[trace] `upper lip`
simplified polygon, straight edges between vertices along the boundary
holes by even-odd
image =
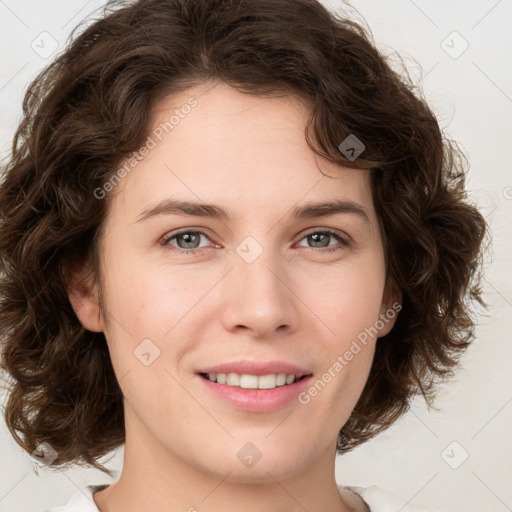
[[[206,367],[197,371],[197,373],[229,373],[248,374],[260,376],[263,375],[284,373],[288,375],[293,373],[296,377],[300,377],[313,373],[305,369],[293,364],[281,361],[270,361],[266,362],[246,361],[248,360],[219,364],[214,366]]]

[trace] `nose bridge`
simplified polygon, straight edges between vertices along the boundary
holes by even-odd
[[[229,284],[232,293],[226,294],[229,298],[224,319],[227,323],[226,328],[233,328],[243,326],[250,329],[259,334],[267,334],[283,325],[292,326],[297,320],[286,274],[280,261],[278,251],[274,251],[268,244],[266,246],[253,236],[248,236],[236,247],[233,260],[234,270],[230,273]],[[271,236],[265,239],[270,240]]]

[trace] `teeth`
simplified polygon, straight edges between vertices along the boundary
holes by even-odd
[[[230,386],[239,387],[245,389],[272,389],[276,387],[291,384],[296,380],[295,375],[282,373],[276,374],[270,374],[259,376],[249,374],[227,373],[213,373],[207,374],[208,380],[222,384],[226,384]]]
[[[241,388],[248,389],[254,389],[258,388],[259,379],[258,376],[245,374],[241,374],[239,378],[239,384],[238,384]],[[228,380],[228,385],[232,384]]]

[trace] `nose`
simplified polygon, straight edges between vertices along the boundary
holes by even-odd
[[[278,332],[289,333],[298,328],[300,318],[298,308],[299,299],[293,294],[293,285],[289,270],[279,263],[270,250],[264,250],[254,261],[244,259],[243,254],[234,258],[234,267],[223,282],[222,295],[224,299],[223,320],[224,328],[230,332],[243,331],[257,338],[273,337]]]

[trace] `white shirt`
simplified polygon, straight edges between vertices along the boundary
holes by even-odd
[[[407,502],[408,501],[391,492],[375,486],[365,487],[344,486],[338,485],[339,491],[350,491],[359,495],[368,506],[370,512],[402,512],[440,512],[442,511],[419,507]],[[105,486],[101,485],[89,485],[86,488],[75,493],[65,505],[55,507],[43,512],[99,512],[93,498],[93,493]]]

